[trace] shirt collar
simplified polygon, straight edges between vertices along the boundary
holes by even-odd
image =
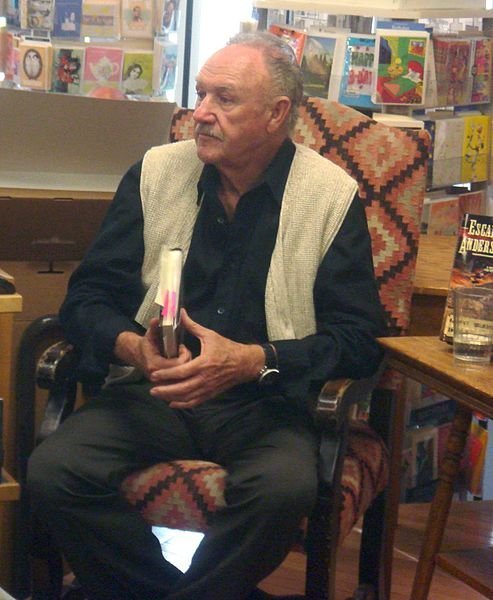
[[[285,187],[296,148],[293,142],[290,138],[286,138],[271,162],[265,171],[263,177],[258,186],[267,185],[270,190],[273,197],[280,206],[281,204]],[[201,176],[198,183],[198,198],[197,203],[200,204],[203,194],[214,194],[219,181],[219,174],[215,166],[209,164],[204,166]]]

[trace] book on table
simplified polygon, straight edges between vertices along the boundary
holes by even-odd
[[[449,343],[453,341],[454,320],[453,316],[454,288],[461,287],[485,286],[493,289],[493,216],[466,213],[463,218],[457,238],[457,242],[452,267],[449,286],[440,333],[440,339]]]

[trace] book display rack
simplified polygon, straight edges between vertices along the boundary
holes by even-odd
[[[174,102],[178,48],[178,29],[180,22],[179,0],[55,0],[6,0],[5,15],[0,14],[0,85],[7,87],[118,99],[128,98],[146,100],[152,97]]]

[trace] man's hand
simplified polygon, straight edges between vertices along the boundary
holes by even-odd
[[[207,328],[203,327],[191,319],[183,308],[180,323],[188,332],[199,339],[201,344],[201,351],[198,357],[188,361],[180,360],[182,354],[176,359],[167,360],[163,368],[153,369],[149,378],[156,385],[151,390],[151,394],[168,402],[172,408],[193,408],[238,384],[255,380],[265,361],[264,352],[260,345],[247,345],[238,343],[228,339]],[[171,360],[177,361],[171,367]]]
[[[136,367],[143,372],[147,379],[151,379],[152,374],[157,371],[161,371],[170,367],[185,363],[191,359],[191,354],[185,346],[181,344],[178,357],[170,359],[164,358],[160,352],[160,334],[158,324],[158,319],[152,319],[146,334],[142,336],[132,332],[123,332],[119,334],[116,340],[114,354],[126,364]]]

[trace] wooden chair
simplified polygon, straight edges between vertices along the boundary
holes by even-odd
[[[400,449],[391,436],[394,416],[392,399],[399,380],[387,371],[368,380],[327,382],[320,396],[316,415],[322,431],[320,485],[317,507],[302,529],[301,544],[307,554],[306,595],[310,600],[329,600],[335,597],[335,566],[337,547],[364,514],[360,561],[360,585],[353,598],[387,600],[390,596],[391,560],[398,499],[394,488],[388,486],[390,469],[394,479],[399,477]],[[428,152],[427,133],[405,131],[380,124],[350,108],[317,98],[304,98],[294,136],[296,142],[308,145],[349,172],[358,182],[360,196],[365,205],[372,239],[374,264],[381,298],[387,317],[390,335],[402,335],[408,327]],[[123,482],[122,492],[131,504],[135,504],[150,524],[192,531],[206,531],[211,514],[224,504],[223,491],[225,472],[221,465],[200,461],[174,461],[156,465],[131,475]],[[25,333],[20,351],[17,381],[18,422],[22,435],[18,433],[19,479],[24,482],[27,458],[33,447],[33,422],[36,369],[38,386],[50,389],[40,433],[41,438],[49,434],[73,408],[75,400],[74,364],[70,346],[63,340],[49,347],[38,362],[40,349],[46,348],[45,339],[60,333],[57,317],[49,316],[37,320]],[[29,554],[35,556],[32,565],[49,564],[48,577],[34,579],[32,598],[59,598],[62,563],[56,549],[51,548],[48,535],[35,527],[29,543],[28,531],[19,531],[17,564]],[[193,137],[192,109],[176,109],[171,126],[170,142]],[[371,398],[368,422],[349,419],[350,408]],[[21,522],[26,522],[28,498],[20,502]],[[18,587],[26,587],[26,573],[19,569]],[[394,452],[395,458],[389,459],[389,452]]]

